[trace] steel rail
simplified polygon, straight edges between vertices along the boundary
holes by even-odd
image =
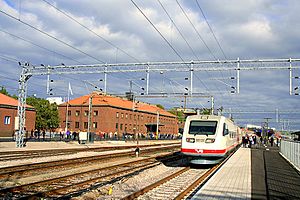
[[[105,170],[107,170],[111,171],[111,170],[119,167],[120,168],[124,166],[128,166],[133,165],[137,163],[141,163],[142,161],[146,162],[151,160],[155,158],[146,158],[142,160],[137,160],[121,164],[122,165],[117,165],[109,166],[78,173],[73,174],[60,177],[56,178],[53,178],[41,181],[37,181],[32,183],[22,185],[6,188],[0,190],[0,195],[4,196],[10,194],[15,196],[16,195],[21,194],[26,200],[30,197],[36,196],[40,196],[43,193],[47,194],[47,191],[52,192],[50,191],[54,191],[57,189],[61,189],[64,187],[68,187],[76,185],[75,183],[70,184],[72,185],[62,186],[64,184],[60,181],[67,181],[63,183],[68,184],[67,182],[69,179],[70,183],[72,179],[80,180],[82,177],[87,176],[87,177]],[[54,185],[58,185],[59,188],[43,191],[45,192],[33,191],[33,187],[40,187],[43,185],[48,186],[42,188],[49,188],[50,186],[55,187]],[[83,181],[79,181],[77,184],[81,183],[86,183],[87,180]],[[29,193],[35,193],[33,194],[27,194],[26,196],[26,192]],[[100,176],[102,177],[97,177],[99,178],[103,178],[106,176]],[[112,175],[116,173],[114,172],[113,171]],[[157,161],[153,161],[157,163],[159,162]],[[128,169],[124,170],[128,172]],[[78,177],[78,179],[75,178]],[[28,190],[25,189],[27,188]]]
[[[136,198],[148,192],[158,186],[161,185],[166,182],[172,179],[189,170],[191,168],[189,167],[185,167],[184,169],[180,170],[175,173],[168,176],[150,185],[142,189],[127,196],[121,199],[124,200],[131,200]]]
[[[38,157],[54,156],[61,155],[66,155],[81,152],[92,151],[96,152],[101,151],[120,150],[134,148],[137,146],[135,145],[127,145],[125,146],[115,146],[99,147],[83,148],[63,149],[56,149],[40,150],[36,150],[16,151],[6,151],[0,152],[0,162],[8,160],[12,160],[29,158]],[[154,147],[157,146],[180,144],[177,142],[172,142],[170,143],[161,144],[143,145],[139,145],[140,148]]]
[[[199,189],[199,184],[204,185],[204,183],[216,173],[227,161],[236,151],[236,150],[229,155],[220,163],[216,165],[206,172],[194,182],[190,185],[175,198],[175,200],[179,200],[184,199],[184,197],[191,193],[193,191],[197,188]]]
[[[77,158],[73,158],[64,160],[53,161],[49,162],[45,162],[29,164],[1,168],[0,179],[6,179],[13,176],[17,176],[29,174],[33,172],[34,173],[40,173],[41,171],[44,173],[48,170],[50,170],[62,168],[66,168],[72,166],[76,163],[76,165],[89,164],[109,159],[113,159],[121,157],[131,156],[135,156],[135,154],[134,150],[132,150],[128,152],[122,152],[118,153],[101,155],[97,156],[93,156]],[[141,154],[146,154],[154,152],[159,152],[172,149],[175,149],[181,146],[179,145],[175,145],[171,146],[168,146],[155,148],[141,149],[140,155]]]

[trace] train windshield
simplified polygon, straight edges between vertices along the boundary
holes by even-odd
[[[216,133],[217,121],[191,121],[190,124],[189,130],[189,134],[196,135],[214,135]]]

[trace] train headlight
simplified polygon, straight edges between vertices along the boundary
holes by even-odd
[[[195,139],[193,138],[186,138],[186,142],[193,143],[195,143]]]
[[[205,143],[214,143],[215,141],[215,139],[213,138],[207,138],[205,141]]]

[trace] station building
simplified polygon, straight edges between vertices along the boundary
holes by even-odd
[[[18,115],[18,100],[15,99],[0,93],[0,137],[12,137],[15,131],[15,119]],[[36,112],[35,110],[32,106],[26,105],[26,109],[25,113],[26,117],[25,127],[27,131],[29,131],[36,128],[35,127]]]
[[[58,106],[60,119],[60,130],[65,130],[67,120],[68,124],[68,130],[78,132],[88,130],[89,118],[90,115],[90,131],[97,134],[110,133],[120,137],[125,134],[140,134],[140,136],[156,136],[157,126],[158,126],[158,132],[160,137],[173,136],[177,136],[178,132],[178,122],[177,117],[169,112],[154,105],[137,101],[131,101],[125,98],[113,96],[102,93],[93,92],[93,93],[71,100]],[[88,114],[91,109],[91,115]]]

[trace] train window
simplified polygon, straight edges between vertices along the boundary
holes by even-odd
[[[223,129],[223,136],[228,135],[229,134],[228,125],[225,123],[224,122]]]
[[[217,121],[191,121],[190,124],[189,130],[189,134],[198,135],[214,135],[216,133]]]

